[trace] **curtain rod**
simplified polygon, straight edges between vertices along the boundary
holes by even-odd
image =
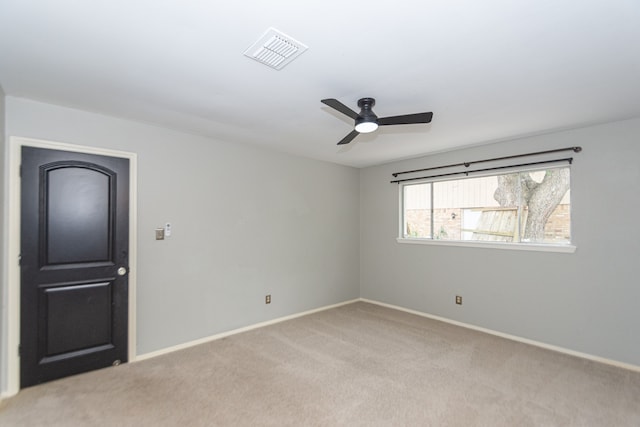
[[[537,165],[554,163],[565,162],[565,161],[572,165],[573,158],[572,157],[566,158],[551,160],[527,163],[512,165],[488,168],[480,169],[469,171],[454,172],[442,174],[427,176],[394,180],[390,181],[390,183],[396,183],[419,180],[442,177],[460,175],[464,175],[468,176],[470,173],[481,172],[496,170],[500,170],[514,168],[518,167],[533,166]]]
[[[413,170],[392,173],[393,177],[397,177],[398,175],[433,170],[462,166],[468,167],[472,164],[482,163],[502,160],[546,154],[568,151],[573,151],[578,154],[583,149],[578,146],[573,146],[575,147],[570,147],[537,152],[495,158],[466,162],[433,167]]]

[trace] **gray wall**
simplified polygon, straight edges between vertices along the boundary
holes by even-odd
[[[138,153],[138,222],[137,353],[142,354],[236,328],[356,298],[359,293],[359,172],[355,169],[291,156],[244,145],[227,143],[152,126],[13,97],[7,97],[7,134],[11,135],[122,150]],[[173,225],[173,236],[165,241],[155,241],[154,229],[169,221]],[[264,305],[265,294],[272,294],[272,304]]]
[[[640,229],[638,220],[640,212],[640,118],[591,127],[487,145],[368,168],[361,170],[361,297],[367,298],[569,349],[640,366],[640,292],[638,266],[640,251]],[[572,209],[573,241],[578,250],[572,254],[403,244],[397,243],[399,212],[398,184],[390,184],[392,172],[570,146],[581,145],[584,152],[576,154],[572,172]],[[454,304],[454,295],[462,295],[464,303],[461,307]]]

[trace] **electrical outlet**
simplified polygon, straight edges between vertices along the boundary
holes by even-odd
[[[271,302],[271,295],[266,295],[265,300],[265,304],[270,304]]]
[[[456,296],[455,299],[455,303],[459,305],[462,305],[462,296]]]

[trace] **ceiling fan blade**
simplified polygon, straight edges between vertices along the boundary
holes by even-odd
[[[358,116],[358,113],[357,113],[339,101],[335,99],[324,99],[320,101],[330,107],[350,117],[355,120]]]
[[[338,141],[337,145],[344,145],[350,143],[359,133],[358,131],[354,130],[346,136],[339,142]]]
[[[433,114],[431,111],[426,113],[420,113],[388,117],[378,118],[377,122],[379,126],[390,125],[411,124],[426,123],[430,123],[432,119]]]

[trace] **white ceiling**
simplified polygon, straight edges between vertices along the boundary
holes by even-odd
[[[493,0],[352,1],[320,0],[223,1],[203,0],[0,0],[0,84],[8,94],[151,123],[233,142],[249,143],[282,151],[351,166],[362,167],[462,146],[640,116],[640,0],[541,0],[533,1]],[[373,134],[360,135],[350,145],[338,147],[336,143],[353,129],[351,120],[320,103],[322,98],[336,98],[357,111],[356,101],[364,96],[377,98],[375,111],[380,117],[427,111],[435,112],[432,124],[383,127]],[[310,46],[306,52],[279,72],[243,56],[243,52],[271,26]]]

